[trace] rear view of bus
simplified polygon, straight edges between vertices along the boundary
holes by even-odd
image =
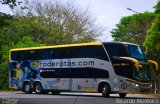
[[[108,43],[103,43],[103,44],[107,51],[111,60],[116,76],[115,75],[115,80],[119,83],[119,87],[117,90],[120,96],[121,97],[125,97],[127,93],[137,94],[138,93],[151,93],[152,91],[151,72],[154,70],[152,69],[151,68],[151,64],[155,66],[156,70],[158,70],[158,64],[154,61],[148,60],[146,56],[139,46],[135,44],[123,42],[106,42]],[[113,87],[114,89],[114,86]]]

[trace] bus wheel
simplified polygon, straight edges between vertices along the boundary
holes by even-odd
[[[41,94],[43,92],[42,89],[43,91],[41,83],[37,82],[36,84],[35,82],[34,89],[37,94]]]
[[[32,88],[30,83],[29,82],[26,82],[25,84],[24,82],[23,89],[26,94],[28,94],[32,93]]]
[[[109,97],[111,90],[109,85],[108,84],[104,84],[101,91],[102,91],[102,96],[105,97]]]
[[[60,91],[52,91],[51,93],[54,95],[59,95],[60,93]]]
[[[120,98],[124,98],[126,95],[126,93],[119,93]]]

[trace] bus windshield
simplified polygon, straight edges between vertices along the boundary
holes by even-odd
[[[146,82],[150,81],[150,74],[149,70],[148,65],[143,65],[143,67],[139,70],[135,70],[133,77],[137,80],[144,82]],[[128,45],[129,50],[131,57],[135,58],[140,61],[146,61],[147,59],[144,53],[139,46],[135,45]]]
[[[134,70],[133,77],[134,79],[142,82],[149,82],[150,80],[150,73],[149,68],[146,68],[149,66],[143,66],[146,67],[139,70]]]
[[[145,61],[146,59],[146,57],[144,53],[139,46],[133,45],[128,45],[129,50],[131,57],[138,59],[140,61]]]

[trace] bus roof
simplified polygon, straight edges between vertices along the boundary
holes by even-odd
[[[40,49],[54,48],[58,48],[67,47],[82,46],[95,45],[102,45],[102,42],[93,42],[89,43],[85,43],[71,44],[60,45],[46,46],[34,47],[24,48],[20,48],[12,49],[9,51],[14,51],[27,50]]]
[[[138,46],[140,45],[132,43],[126,42],[102,42],[105,44],[120,44],[129,45],[133,45]]]
[[[90,43],[85,43],[71,44],[60,45],[46,46],[34,47],[24,48],[20,48],[12,49],[9,51],[14,51],[27,50],[40,49],[54,48],[59,48],[68,47],[81,46],[95,45],[102,45],[102,43],[105,44],[124,44],[133,45],[140,46],[138,45],[133,43],[125,42],[92,42]]]

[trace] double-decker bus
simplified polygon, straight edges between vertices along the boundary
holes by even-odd
[[[120,97],[125,97],[129,93],[135,93],[150,92],[152,88],[151,78],[150,71],[149,62],[153,63],[158,70],[158,64],[154,61],[148,61],[144,53],[139,46],[139,45],[131,43],[123,42],[95,42],[91,43],[85,43],[77,44],[61,45],[38,47],[12,49],[11,48],[9,55],[9,84],[11,88],[15,88],[21,90],[26,93],[33,93],[31,92],[40,93],[46,93],[51,92],[54,94],[58,94],[61,92],[93,92],[102,93],[103,97],[107,97],[111,94],[116,93],[120,95]]]

